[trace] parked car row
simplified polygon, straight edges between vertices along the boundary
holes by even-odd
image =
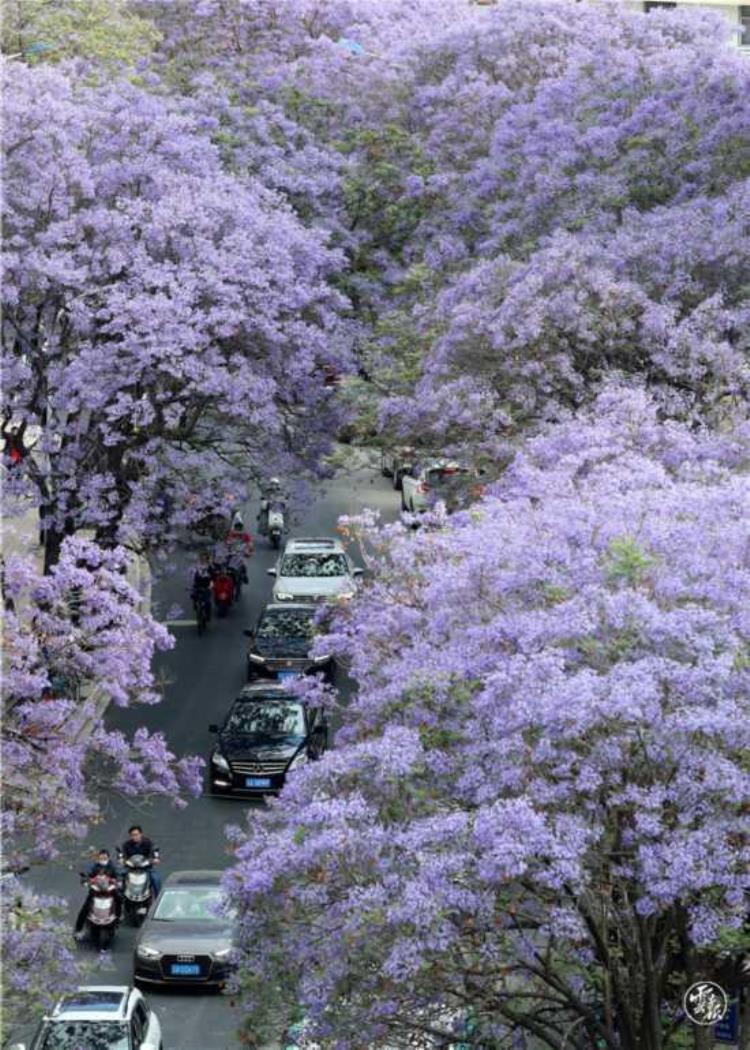
[[[440,501],[444,504],[448,513],[464,507],[483,494],[484,489],[480,472],[467,465],[440,455],[417,450],[409,446],[402,446],[392,449],[383,449],[381,453],[381,473],[392,478],[394,488],[401,491],[401,510],[413,514],[422,514]]]

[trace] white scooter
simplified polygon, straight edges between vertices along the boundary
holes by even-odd
[[[127,859],[123,858],[122,851],[118,850],[118,859],[124,866],[123,906],[126,917],[136,926],[140,926],[146,915],[152,899],[152,888],[150,876],[152,860],[140,854],[135,854]]]
[[[273,547],[278,549],[286,527],[285,518],[286,503],[278,498],[272,498],[261,502],[261,510],[258,516],[258,530],[260,534],[268,536]]]

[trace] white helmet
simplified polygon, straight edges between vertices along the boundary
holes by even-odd
[[[238,510],[234,515],[232,522],[232,529],[235,531],[242,530],[244,527],[244,522],[241,514]]]

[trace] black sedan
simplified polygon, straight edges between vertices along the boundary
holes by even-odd
[[[134,983],[212,986],[222,986],[229,974],[233,950],[231,918],[222,913],[221,871],[199,870],[172,873],[165,881],[163,889],[142,926],[135,945],[134,964]]]
[[[247,676],[249,681],[259,676],[277,677],[281,680],[294,675],[315,671],[324,671],[330,675],[333,661],[330,654],[313,658],[308,655],[314,636],[314,620],[317,610],[309,604],[271,603],[264,608],[255,630],[247,630],[243,633],[250,639],[247,653]]]
[[[288,774],[308,761],[318,759],[327,747],[328,725],[325,713],[290,695],[281,684],[267,683],[245,687],[230,709],[222,725],[210,724],[209,731],[218,734],[209,762],[210,791],[215,794],[236,793],[262,795],[280,791]]]

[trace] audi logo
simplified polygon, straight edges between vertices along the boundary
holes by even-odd
[[[193,962],[195,959],[195,955],[177,955],[177,962]]]

